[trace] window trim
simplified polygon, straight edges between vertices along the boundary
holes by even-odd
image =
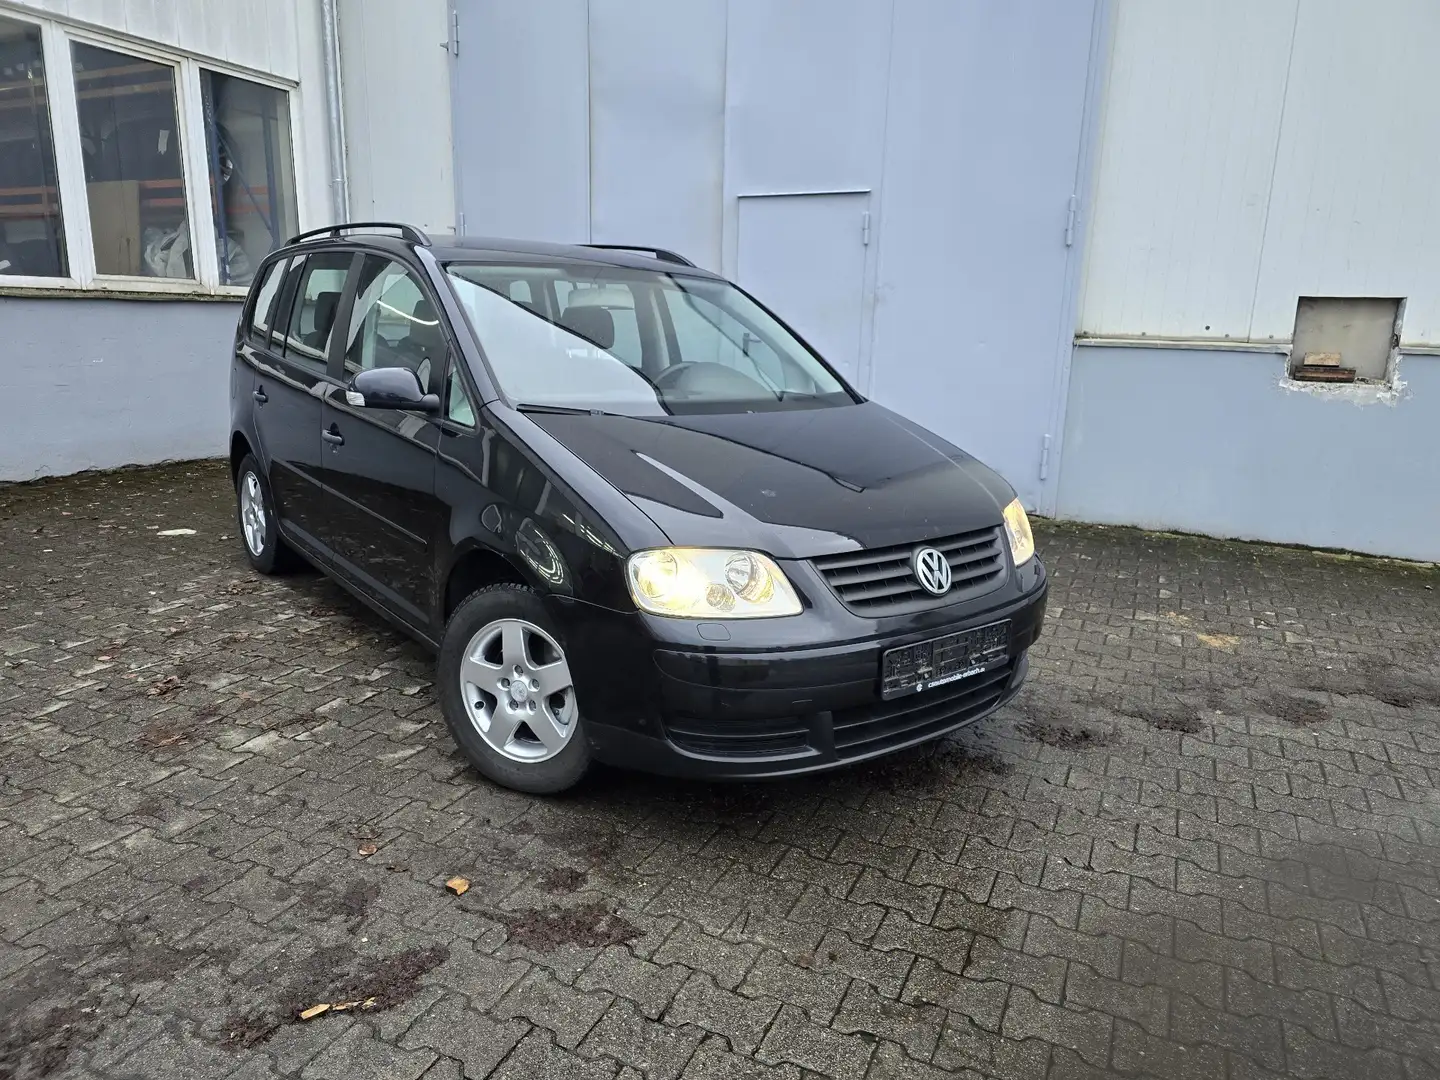
[[[295,184],[296,221],[302,232],[307,227],[300,152],[302,121],[297,83],[285,78],[81,23],[63,16],[14,7],[0,0],[0,16],[39,28],[47,89],[47,99],[68,276],[0,275],[0,296],[44,294],[54,296],[80,295],[149,298],[193,298],[244,301],[251,285],[221,285],[219,258],[214,242],[198,245],[197,238],[216,234],[204,117],[201,70],[243,79],[285,93],[292,134],[289,151]],[[169,66],[174,70],[175,110],[181,152],[187,220],[195,277],[182,279],[97,274],[87,187],[84,176],[73,53],[74,42]]]

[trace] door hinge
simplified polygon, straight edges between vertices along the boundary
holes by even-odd
[[[466,235],[465,226],[465,213],[461,210],[457,215],[457,231],[458,235],[462,236]]]
[[[1064,242],[1066,247],[1073,246],[1078,213],[1078,197],[1073,194],[1069,197],[1064,234]]]
[[[1039,468],[1039,479],[1043,481],[1047,478],[1051,443],[1051,435],[1045,434],[1042,440],[1042,449]]]
[[[862,213],[862,245],[868,245],[870,242],[871,228],[871,214],[868,210]]]
[[[458,9],[452,8],[449,21],[449,38],[446,42],[442,42],[442,47],[453,56],[458,57],[460,40],[459,31],[459,20]]]

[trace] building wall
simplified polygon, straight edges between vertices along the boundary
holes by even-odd
[[[1067,244],[1067,210],[1078,189],[1104,4],[1069,0],[1014,5],[968,0],[547,0],[513,3],[458,0],[461,43],[453,89],[458,202],[466,233],[577,242],[650,244],[673,249],[750,287],[866,393],[911,416],[1000,469],[1031,507],[1052,505],[1054,473],[1047,469],[1072,333],[1079,246]]]
[[[1430,60],[1440,46],[1440,6],[1429,0],[1264,0],[1211,0],[1204,4],[1116,0],[1114,42],[1105,100],[1079,329],[1084,335],[1287,342],[1292,334],[1297,296],[1408,296],[1403,335],[1406,345],[1440,344],[1440,191],[1435,183],[1435,133],[1440,130],[1440,78]]]
[[[1334,547],[1427,559],[1440,558],[1440,505],[1433,431],[1440,430],[1440,198],[1436,193],[1434,132],[1440,131],[1440,76],[1429,59],[1440,46],[1440,8],[1427,0],[1382,0],[1362,5],[1336,0],[1214,0],[1204,5],[1115,0],[1112,57],[1104,101],[1079,324],[1065,417],[1057,512],[1075,518]],[[1286,360],[1299,296],[1405,297],[1399,361],[1393,386],[1335,387],[1293,383],[1286,376]]]
[[[1285,382],[1283,355],[1234,351],[1086,346],[1077,348],[1071,375],[1058,514],[1073,519],[1343,549],[1425,560],[1440,558],[1440,455],[1434,451],[1440,420],[1433,403],[1440,398],[1440,356],[1403,356],[1399,369],[1412,397],[1396,406],[1361,405],[1337,396],[1298,390]]]
[[[0,340],[4,340],[3,392],[0,396],[0,481],[17,481],[131,464],[221,456],[227,453],[229,425],[229,353],[240,306],[235,303],[209,301],[19,298],[0,298]]]
[[[351,215],[353,220],[395,220],[414,224],[433,234],[455,232],[453,157],[451,148],[450,53],[445,50],[450,34],[448,0],[343,0],[339,7],[342,90]]]
[[[157,280],[95,281],[93,289],[62,282],[44,299],[33,289],[16,287],[0,274],[0,474],[0,481],[23,480],[86,469],[224,454],[228,430],[228,377],[231,343],[243,290]],[[100,31],[116,48],[158,46],[239,75],[252,72],[285,86],[291,96],[297,211],[302,230],[331,219],[319,0],[227,0],[222,4],[185,0],[3,0],[0,14],[50,16],[79,31]],[[185,298],[186,293],[209,293],[209,300]]]

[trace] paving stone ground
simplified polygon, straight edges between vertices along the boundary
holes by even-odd
[[[242,561],[223,465],[201,463],[0,489],[0,1077],[368,1078],[914,1080],[941,1077],[1356,1077],[1403,1080],[1440,1076],[1440,578],[1426,568],[1120,530],[1044,525],[1039,536],[1054,588],[1029,687],[1014,706],[930,750],[804,782],[716,787],[603,771],[570,798],[540,800],[502,791],[477,778],[460,760],[437,715],[429,656],[315,575],[262,580]],[[320,1002],[361,1004],[299,1023],[297,1011]],[[459,898],[442,887],[455,874],[473,882]]]

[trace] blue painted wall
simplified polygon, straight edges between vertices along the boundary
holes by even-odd
[[[235,302],[153,301],[64,298],[57,299],[0,297],[0,367],[4,393],[0,395],[0,481],[24,480],[97,468],[217,456],[227,453],[229,425],[229,361],[240,304]]]
[[[1345,549],[1425,560],[1440,560],[1440,356],[1403,356],[1399,370],[1406,392],[1395,404],[1357,404],[1339,397],[1288,391],[1281,386],[1285,359],[1279,355],[1233,351],[1083,346],[1074,349],[1057,502],[1059,517]]]

